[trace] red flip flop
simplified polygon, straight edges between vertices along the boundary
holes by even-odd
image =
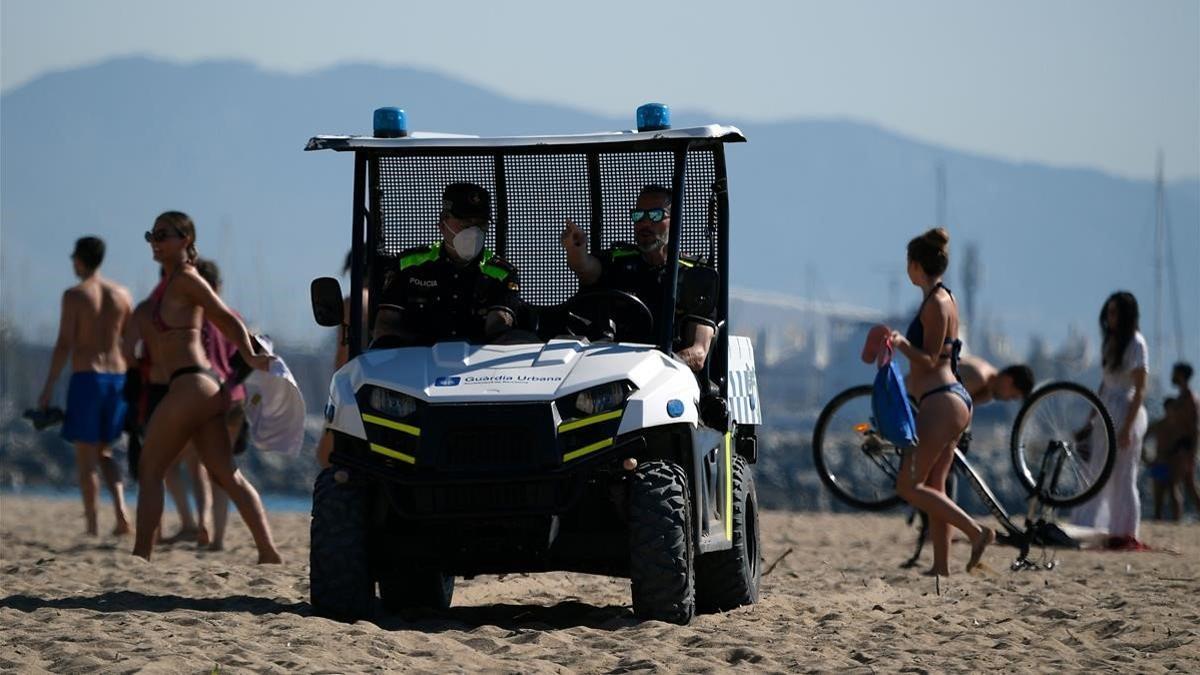
[[[889,327],[883,324],[876,324],[868,332],[861,354],[861,358],[864,363],[870,363],[875,362],[878,357],[879,353],[884,347],[888,338],[890,337],[891,331]]]

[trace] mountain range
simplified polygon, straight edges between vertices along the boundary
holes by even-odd
[[[0,96],[0,311],[29,338],[53,340],[61,290],[73,281],[67,257],[75,237],[96,233],[109,243],[105,272],[144,296],[156,278],[142,235],[157,213],[173,208],[189,212],[198,224],[200,252],[223,263],[229,302],[272,332],[290,341],[315,344],[326,336],[310,317],[308,283],[315,276],[336,275],[349,242],[348,219],[352,172],[349,156],[301,151],[307,138],[318,133],[370,134],[372,110],[387,104],[406,108],[413,129],[491,135],[547,134],[631,128],[636,101],[629,101],[630,117],[619,120],[570,107],[571,92],[587,82],[562,82],[562,99],[555,104],[521,101],[435,73],[402,67],[344,65],[302,75],[279,74],[239,62],[172,63],[142,58],[122,58],[38,78]],[[955,254],[976,245],[983,268],[977,297],[980,318],[1019,338],[1036,333],[1060,340],[1071,324],[1093,332],[1102,302],[1114,289],[1130,289],[1142,300],[1143,332],[1152,328],[1154,183],[1097,171],[1000,160],[922,142],[853,120],[807,119],[773,122],[714,118],[700,110],[676,110],[675,126],[717,122],[741,127],[750,143],[729,147],[733,286],[892,311],[920,300],[904,276],[904,243],[935,222],[935,175],[940,165],[946,178],[945,212]],[[1165,186],[1186,355],[1200,361],[1200,179],[1184,179]],[[957,289],[961,272],[955,263],[947,282]],[[1171,339],[1171,302],[1166,303],[1164,321]]]

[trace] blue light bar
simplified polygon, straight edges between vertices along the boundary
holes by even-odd
[[[407,118],[404,110],[394,107],[383,107],[375,110],[373,118],[373,136],[377,138],[393,138],[408,136]]]
[[[636,114],[637,128],[639,132],[671,129],[670,110],[666,104],[656,103],[647,103],[637,108]]]

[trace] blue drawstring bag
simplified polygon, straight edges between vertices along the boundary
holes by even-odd
[[[871,402],[876,426],[883,437],[900,448],[907,448],[917,445],[917,435],[916,424],[902,375],[892,357],[890,344],[884,348],[885,352],[882,356],[881,363],[874,381]]]

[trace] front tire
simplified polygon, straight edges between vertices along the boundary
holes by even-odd
[[[696,587],[697,602],[702,612],[724,611],[756,603],[758,599],[761,573],[760,543],[756,494],[752,471],[746,459],[737,455],[733,460],[733,545],[730,549],[701,555],[697,563]]]
[[[421,608],[432,609],[446,609],[451,605],[454,589],[455,577],[435,571],[426,570],[414,572],[391,571],[380,575],[379,584],[379,592],[382,604],[390,612]]]
[[[310,600],[314,613],[320,616],[350,622],[370,616],[375,595],[374,584],[369,567],[367,510],[368,492],[365,485],[349,480],[340,483],[335,477],[342,469],[327,467],[318,475],[314,487],[310,540]]]
[[[629,499],[630,571],[633,611],[639,618],[664,621],[683,625],[689,623],[695,613],[695,578],[691,520],[691,505],[686,474],[678,464],[669,461],[653,460],[640,465],[630,480]]]

